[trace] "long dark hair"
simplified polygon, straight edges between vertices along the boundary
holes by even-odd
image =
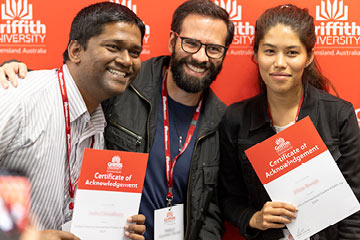
[[[306,47],[307,55],[311,55],[316,42],[315,26],[313,17],[309,14],[308,9],[303,9],[291,4],[287,4],[268,9],[260,16],[256,22],[254,44],[253,48],[255,53],[258,53],[259,43],[269,30],[279,24],[291,27],[293,31],[295,31],[301,42]],[[329,87],[331,87],[335,92],[338,95],[336,90],[329,80],[322,74],[319,66],[315,58],[304,70],[302,78],[303,83],[309,83],[315,87],[329,92]],[[259,73],[259,81],[261,89],[265,90],[265,85]]]

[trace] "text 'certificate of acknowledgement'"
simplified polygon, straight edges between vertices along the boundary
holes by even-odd
[[[287,227],[295,240],[303,240],[313,235],[327,227],[336,223],[360,210],[360,205],[353,192],[343,176],[336,163],[308,116],[285,130],[246,150],[245,152],[254,169],[269,195],[272,201],[289,203],[298,208],[297,216]]]
[[[148,154],[106,150],[85,149],[75,202],[73,218],[70,231],[81,239],[92,240],[104,239],[111,240],[118,240],[124,238],[124,227],[127,223],[127,218],[138,213],[148,158]]]

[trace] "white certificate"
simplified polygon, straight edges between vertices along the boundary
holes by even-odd
[[[85,149],[81,172],[78,187],[76,194],[74,212],[70,231],[81,239],[92,240],[97,240],[101,239],[114,240],[124,239],[124,227],[127,223],[127,218],[138,213],[145,174],[148,154],[124,152],[104,150]]]
[[[296,218],[291,223],[286,225],[292,236],[296,240],[302,240],[306,239],[327,227],[338,222],[360,210],[360,205],[352,190],[346,181],[329,151],[316,130],[309,117],[307,117],[287,129],[260,143],[245,151],[259,178],[263,184],[272,201],[285,202],[294,205],[298,210]]]

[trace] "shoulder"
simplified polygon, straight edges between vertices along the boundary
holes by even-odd
[[[230,105],[227,109],[225,113],[226,116],[231,117],[243,118],[244,117],[249,117],[250,113],[254,110],[261,105],[261,107],[264,103],[264,94],[260,94],[253,97],[244,100],[239,102],[236,102]]]
[[[223,115],[227,107],[217,96],[210,88],[209,90],[206,94],[204,98],[205,98],[206,105],[212,108],[216,111],[217,111],[217,114],[219,114]]]
[[[136,87],[138,86],[142,86],[143,82],[147,84],[150,82],[159,80],[162,73],[163,66],[169,66],[170,58],[170,56],[157,56],[159,57],[154,57],[142,62],[141,68],[135,80],[133,85]]]
[[[25,101],[33,96],[43,92],[47,92],[49,87],[50,86],[54,85],[56,78],[56,74],[55,70],[40,70],[36,71],[30,71],[24,79],[19,79],[19,83],[17,89],[11,86],[7,90],[0,88],[0,95],[3,100],[6,99],[9,101],[14,101],[18,100],[21,101]]]
[[[53,85],[56,79],[56,71],[54,70],[39,70],[35,71],[30,71],[24,79],[19,79],[19,84],[17,88],[15,88],[11,87],[8,91],[6,89],[4,92],[9,94],[13,92],[24,97],[28,96],[40,91],[44,91],[49,85]]]
[[[353,106],[351,102],[345,100],[321,90],[317,89],[313,90],[316,91],[320,94],[318,94],[319,98],[319,104],[322,109],[330,113],[334,113],[337,112],[337,113],[345,111],[349,111],[353,109]]]

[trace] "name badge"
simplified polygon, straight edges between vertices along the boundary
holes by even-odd
[[[160,240],[184,240],[184,204],[177,204],[177,205],[170,207],[159,209],[154,211],[154,218],[155,222],[154,227],[154,233],[155,239]]]

